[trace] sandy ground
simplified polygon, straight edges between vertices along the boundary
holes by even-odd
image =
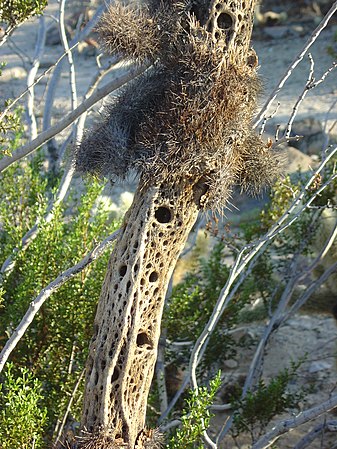
[[[308,398],[308,406],[312,406],[327,398],[336,386],[336,353],[337,349],[336,332],[336,323],[332,317],[325,315],[301,315],[292,319],[275,337],[266,356],[266,377],[269,378],[284,366],[289,357],[295,360],[305,354],[309,354],[308,361],[302,366],[303,382],[312,382],[315,386],[315,390]],[[13,37],[11,46],[7,45],[0,48],[0,60],[7,61],[7,66],[0,81],[0,99],[15,98],[26,86],[26,76],[34,50],[37,32],[37,21],[29,21],[18,30]],[[262,104],[285,71],[287,67],[303,46],[307,36],[294,35],[277,39],[259,37],[254,40],[253,45],[259,57],[260,71],[264,84],[264,92],[261,100]],[[329,127],[337,117],[337,92],[336,73],[331,73],[321,85],[309,93],[298,113],[298,118],[311,117],[318,119],[323,123],[328,121]],[[270,121],[271,131],[276,124],[286,125],[294,103],[302,91],[309,73],[309,64],[307,56],[294,72],[286,84],[279,97],[280,105],[276,116]],[[331,65],[332,61],[326,50],[336,29],[336,24],[325,30],[312,48],[312,53],[315,63],[315,76],[318,80]],[[83,96],[96,69],[95,58],[84,53],[75,53],[77,87],[79,99]],[[64,64],[53,107],[53,122],[57,121],[70,110],[70,90],[67,64]],[[49,78],[45,78],[36,88],[36,113],[40,128],[45,96]],[[41,62],[40,73],[52,64],[62,53],[61,45],[46,47]],[[310,423],[293,432],[280,442],[278,447],[282,449],[293,448],[300,435],[313,428],[316,423]],[[241,362],[233,368],[225,368],[225,374],[232,380],[246,371],[249,354],[243,351]],[[309,446],[313,449],[332,449],[337,441],[337,432],[330,432],[322,440],[317,440]],[[51,0],[45,14],[54,14],[57,10],[56,0]],[[251,332],[255,335],[262,333],[263,323],[252,325]],[[219,426],[223,421],[223,416],[216,416],[215,426]],[[222,447],[228,449],[235,446],[231,443]],[[245,441],[240,448],[245,449],[249,447]],[[108,75],[107,81],[113,76],[113,72]],[[51,19],[47,17],[47,22],[52,23]],[[336,419],[332,414],[329,419]]]

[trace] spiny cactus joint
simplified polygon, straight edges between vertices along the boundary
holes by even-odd
[[[244,189],[254,193],[273,182],[280,171],[281,159],[252,129],[251,123],[260,89],[260,82],[256,71],[257,59],[255,52],[249,47],[254,7],[254,2],[244,2],[231,0],[213,1],[208,5],[200,0],[191,0],[185,3],[173,2],[155,3],[150,1],[138,10],[118,4],[109,7],[98,28],[105,49],[113,53],[117,52],[137,62],[152,61],[153,65],[146,73],[128,84],[120,93],[116,101],[106,108],[104,121],[86,136],[76,155],[76,166],[79,171],[105,176],[113,175],[123,177],[132,169],[136,169],[150,184],[159,183],[164,179],[190,179],[193,186],[197,180],[202,180],[204,192],[199,200],[200,207],[204,209],[221,210],[226,205],[233,185],[238,184]]]

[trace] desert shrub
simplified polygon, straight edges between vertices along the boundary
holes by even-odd
[[[0,331],[1,341],[5,341],[19,323],[33,298],[63,271],[78,262],[93,247],[94,242],[115,230],[118,224],[98,202],[103,186],[93,180],[80,187],[80,195],[77,187],[73,188],[66,202],[55,209],[53,219],[49,222],[44,221],[44,217],[49,199],[53,196],[55,180],[51,182],[43,167],[43,155],[38,155],[27,161],[10,166],[1,179],[0,197],[0,241],[1,263],[10,255],[15,259],[15,266],[12,272],[3,279],[2,286],[4,299],[0,311]],[[108,258],[108,252],[85,269],[57,291],[42,307],[34,322],[20,342],[12,355],[13,368],[11,377],[20,376],[21,370],[26,368],[42,382],[40,404],[48,410],[49,437],[57,419],[61,418],[66,408],[69,396],[85,364],[96,304],[99,296]],[[21,238],[34,224],[38,217],[40,232],[25,251],[20,249]],[[80,388],[72,409],[73,420],[79,419],[82,389]]]
[[[298,369],[302,362],[297,363],[293,363],[289,369],[285,369],[267,383],[261,378],[255,387],[250,388],[242,400],[240,388],[238,388],[232,399],[232,403],[234,412],[233,417],[233,428],[232,432],[235,437],[244,432],[249,432],[253,442],[264,433],[268,424],[276,417],[287,411],[300,410],[300,401],[306,396],[306,390],[302,388],[296,391],[290,389],[289,386],[292,380],[297,377]]]
[[[215,396],[221,384],[220,372],[209,382],[209,388],[204,386],[190,392],[189,396],[186,400],[186,405],[182,413],[181,420],[181,425],[174,433],[166,447],[169,449],[179,449],[183,448],[188,449],[202,449],[204,446],[202,438],[204,432],[209,426],[212,415],[209,409],[213,402]]]
[[[48,3],[47,0],[4,0],[1,2],[0,13],[0,22],[4,22],[11,26],[15,26],[29,18],[29,17],[41,14]]]
[[[42,383],[26,368],[19,369],[17,375],[14,374],[13,364],[8,364],[3,377],[3,382],[0,386],[0,439],[2,449],[29,449],[33,447],[37,449],[44,447],[42,435],[47,423],[47,409],[42,405],[43,401],[43,394]]]

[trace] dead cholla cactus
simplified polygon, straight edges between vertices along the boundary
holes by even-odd
[[[254,5],[247,7],[243,1],[213,1],[208,7],[199,0],[185,2],[148,3],[138,9],[118,4],[109,7],[98,28],[103,47],[111,53],[119,53],[138,62],[151,61],[154,65],[146,73],[127,85],[114,103],[106,108],[104,121],[95,130],[88,134],[77,153],[77,169],[81,172],[89,172],[104,176],[115,175],[124,177],[130,169],[136,169],[151,183],[159,183],[164,179],[183,176],[201,179],[204,187],[204,193],[200,201],[200,208],[220,209],[226,204],[233,184],[239,184],[246,190],[255,192],[272,183],[280,170],[279,157],[251,130],[251,121],[255,111],[257,96],[260,90],[260,82],[256,73],[257,59],[255,52],[249,48]]]
[[[250,129],[260,85],[256,72],[257,58],[249,46],[255,0],[218,1],[194,0],[183,4],[168,0],[165,4],[150,1],[138,11],[121,5],[112,6],[102,19],[99,29],[106,48],[139,62],[148,61],[153,65],[146,73],[129,84],[107,110],[104,122],[87,137],[77,152],[76,164],[79,171],[124,177],[130,169],[137,169],[141,177],[134,201],[126,215],[110,260],[97,309],[87,364],[86,383],[81,428],[90,432],[89,438],[79,444],[77,448],[104,447],[113,449],[113,445],[130,449],[158,448],[160,444],[155,433],[149,433],[145,426],[147,400],[152,380],[157,354],[161,320],[167,289],[174,267],[201,208],[221,208],[226,204],[233,184],[239,184],[248,189],[260,189],[262,180],[272,182],[278,161],[270,150]]]

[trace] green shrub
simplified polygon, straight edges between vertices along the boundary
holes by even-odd
[[[47,422],[47,411],[43,404],[43,396],[42,383],[30,373],[28,369],[24,368],[19,369],[15,376],[13,364],[8,364],[4,376],[3,382],[0,386],[0,440],[2,449],[30,449],[33,447],[37,449],[44,447],[43,442],[43,435]]]
[[[203,386],[191,391],[189,397],[186,401],[186,406],[182,413],[181,422],[181,427],[177,429],[167,445],[167,449],[203,449],[204,447],[202,437],[204,432],[208,429],[212,415],[209,409],[213,402],[216,394],[221,385],[220,371],[215,378],[210,381],[209,388]]]
[[[282,371],[267,384],[262,378],[254,388],[249,390],[243,399],[240,398],[242,392],[238,389],[232,400],[234,412],[233,419],[233,434],[236,436],[244,432],[249,432],[253,441],[265,432],[267,426],[273,418],[287,411],[296,409],[299,410],[299,402],[302,400],[306,393],[303,388],[298,391],[289,391],[289,383],[296,377],[298,369],[302,362],[292,365],[290,369],[285,369]]]
[[[35,15],[42,14],[44,8],[47,6],[48,2],[47,0],[2,0],[0,8],[0,22],[4,22],[7,23],[11,26],[15,26],[24,21],[28,18]]]
[[[112,221],[110,216],[98,202],[103,186],[93,180],[80,188],[82,194],[78,194],[78,186],[74,187],[64,205],[56,208],[53,219],[47,224],[43,219],[48,201],[53,194],[47,174],[43,171],[43,158],[38,155],[28,161],[20,162],[8,168],[1,179],[0,194],[0,239],[1,263],[11,254],[15,260],[15,267],[12,273],[3,279],[4,301],[0,313],[0,342],[4,342],[19,323],[33,298],[62,272],[79,261],[91,250],[95,243],[115,230],[119,223]],[[74,386],[85,365],[95,312],[109,256],[107,251],[102,257],[89,266],[54,293],[42,307],[40,311],[11,356],[16,368],[28,368],[43,384],[41,404],[48,409],[49,439],[57,420],[62,418]],[[20,249],[20,239],[35,222],[38,217],[40,221],[38,235],[24,251]],[[72,416],[75,421],[80,418],[82,388],[79,388],[72,410]],[[16,253],[11,252],[15,247],[20,250]]]

